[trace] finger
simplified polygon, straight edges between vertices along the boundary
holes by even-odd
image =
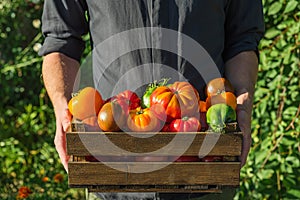
[[[242,152],[240,158],[241,163],[241,167],[245,165],[249,151],[250,151],[252,141],[251,136],[251,115],[248,114],[245,110],[240,107],[237,112],[238,122],[240,128],[243,134]]]
[[[240,158],[241,166],[242,168],[245,164],[247,160],[248,154],[250,150],[251,144],[251,137],[250,135],[246,136],[248,135],[244,135],[243,139],[242,148],[242,152]]]
[[[64,112],[64,116],[62,121],[63,131],[65,132],[70,128],[71,124],[72,116],[69,110],[67,108]]]
[[[68,163],[69,157],[66,152],[66,136],[64,131],[62,125],[58,125],[57,128],[55,137],[54,142],[56,149],[60,158],[62,164],[67,172],[68,172]]]

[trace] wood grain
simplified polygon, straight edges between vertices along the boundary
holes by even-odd
[[[217,142],[210,151],[208,155],[231,156],[238,156],[241,154],[242,140],[242,134],[240,133],[221,134],[215,133],[203,133],[199,132],[195,133],[169,133],[162,132],[158,133],[154,136],[147,138],[140,138],[147,134],[152,134],[150,133],[131,133],[136,134],[136,138],[123,132],[106,133],[100,132],[80,132],[76,133],[72,132],[67,134],[67,151],[69,155],[83,156],[92,155],[103,155],[103,141],[107,139],[120,148],[130,152],[139,153],[143,153],[152,152],[165,146],[165,151],[155,155],[168,155],[170,156],[175,155],[171,148],[182,149],[187,148],[183,145],[186,141],[190,141],[190,138],[194,138],[192,142],[183,155],[198,155],[201,146],[206,138],[211,138],[210,140],[206,140],[206,145],[212,145],[211,143],[217,140]],[[106,155],[116,155],[116,152],[112,151],[113,152],[106,152]],[[172,140],[175,136],[177,137],[176,141]]]
[[[76,187],[82,185],[218,185],[239,186],[239,178],[240,162],[226,162],[216,163],[218,162],[204,163],[199,162],[195,163],[191,162],[179,163],[173,163],[161,169],[146,173],[133,173],[139,169],[145,168],[149,169],[149,166],[157,167],[157,165],[164,165],[164,163],[140,163],[136,162],[128,163],[110,163],[110,166],[120,169],[121,167],[122,171],[114,169],[102,163],[74,162],[69,162],[69,185],[72,187]]]

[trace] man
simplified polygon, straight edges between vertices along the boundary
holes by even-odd
[[[81,37],[89,32],[94,51],[93,64],[99,66],[100,76],[105,72],[104,80],[110,85],[115,86],[124,73],[135,67],[148,63],[158,63],[175,69],[197,88],[203,98],[204,77],[196,71],[198,66],[194,66],[181,56],[185,42],[181,34],[187,35],[203,47],[214,61],[221,75],[227,78],[232,84],[235,89],[238,105],[237,111],[239,124],[244,136],[241,162],[244,166],[251,144],[251,123],[252,101],[257,74],[258,58],[258,52],[257,47],[264,31],[262,4],[260,0],[128,0],[45,0],[44,10],[42,22],[45,41],[39,55],[44,55],[43,72],[44,83],[53,105],[56,118],[56,133],[54,142],[62,163],[66,170],[68,158],[66,150],[65,132],[70,124],[70,120],[65,113],[68,101],[71,97],[76,76],[79,70],[81,56],[85,46]],[[135,49],[120,56],[112,62],[106,62],[102,58],[113,60],[111,54],[119,47],[106,49],[97,49],[102,43],[111,37],[122,32],[142,27],[158,27],[172,30],[179,33],[175,44],[178,54],[164,50],[148,48]],[[156,46],[168,40],[168,35],[161,33],[164,31],[149,31],[145,29],[146,40]],[[103,80],[95,79],[97,87],[103,87]],[[113,92],[109,91],[105,97],[106,98]],[[128,35],[129,41],[134,41]],[[142,77],[146,75],[139,72]],[[133,44],[126,44],[130,47]]]

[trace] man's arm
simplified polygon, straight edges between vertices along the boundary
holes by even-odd
[[[67,163],[69,158],[66,153],[66,137],[65,133],[70,125],[71,117],[68,111],[68,102],[71,97],[73,90],[74,85],[76,76],[79,69],[79,63],[75,60],[60,53],[50,53],[44,57],[42,69],[43,78],[46,89],[53,105],[56,119],[56,133],[54,141],[56,148],[62,163],[67,172]]]
[[[238,54],[230,59],[225,63],[225,76],[232,84],[235,89],[235,93],[237,97],[237,112],[238,122],[242,132],[243,132],[243,145],[241,159],[241,167],[245,164],[251,145],[252,140],[251,139],[251,122],[253,99],[255,84],[257,79],[258,67],[258,59],[256,53],[253,51],[247,51]]]

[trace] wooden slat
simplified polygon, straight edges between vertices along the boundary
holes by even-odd
[[[154,162],[150,163],[145,162],[121,163],[110,163],[110,165],[119,169],[122,168],[124,171],[117,170],[107,166],[99,162],[92,163],[84,162],[69,162],[69,185],[72,187],[77,187],[91,185],[143,185],[217,185],[238,186],[239,182],[240,162],[219,162],[203,163],[199,162],[173,163],[161,169],[145,173],[133,173],[144,168],[148,170],[151,165],[154,168],[160,165],[165,165],[165,163]]]
[[[166,146],[171,143],[171,144],[167,150],[158,155],[173,155],[172,148],[180,148],[185,141],[189,141],[191,137],[195,137],[192,143],[184,154],[187,155],[198,155],[201,146],[207,135],[211,140],[205,143],[210,145],[212,141],[215,141],[214,138],[218,141],[211,150],[208,155],[229,156],[238,156],[241,154],[242,140],[242,134],[237,132],[228,134],[208,133],[163,133],[165,132],[158,133],[149,138],[139,138],[147,134],[152,134],[150,133],[136,133],[135,137],[122,132],[111,133],[109,132],[105,133],[101,132],[72,132],[67,134],[67,151],[69,155],[83,156],[92,155],[103,155],[103,150],[100,149],[106,144],[103,144],[104,139],[107,138],[119,148],[132,152],[139,153],[152,152]],[[106,152],[106,155],[116,155],[116,152]],[[172,141],[176,134],[178,138],[177,142]]]
[[[221,187],[219,186],[196,185],[191,186],[187,186],[169,185],[170,186],[162,185],[137,185],[116,186],[112,186],[108,185],[110,186],[85,186],[87,187],[89,192],[158,192],[179,193],[222,193]]]

